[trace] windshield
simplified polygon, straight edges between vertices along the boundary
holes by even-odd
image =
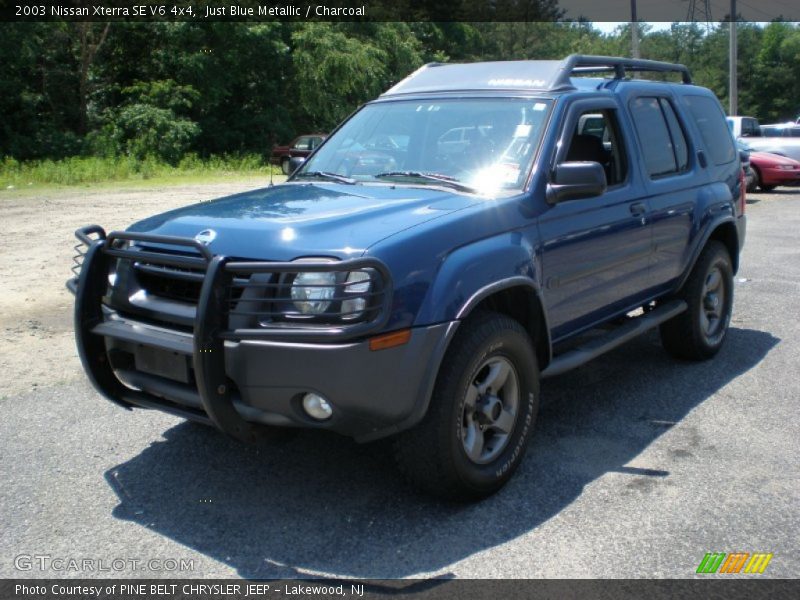
[[[374,103],[366,106],[341,127],[296,174],[295,178],[317,177],[347,179],[352,183],[389,182],[393,184],[443,185],[463,191],[491,194],[516,192],[523,188],[551,106],[551,100],[535,99],[484,99],[409,100]]]

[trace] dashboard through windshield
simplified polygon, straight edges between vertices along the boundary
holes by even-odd
[[[524,186],[551,107],[551,101],[546,99],[493,98],[463,99],[409,100],[382,102],[366,105],[329,138],[295,175],[295,179],[326,178],[348,183],[382,182],[448,186],[458,190],[486,194],[511,193],[520,191]]]

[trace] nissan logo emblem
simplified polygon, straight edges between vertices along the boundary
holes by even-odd
[[[195,240],[205,245],[209,244],[216,238],[217,234],[213,229],[207,229],[200,232],[194,236]]]

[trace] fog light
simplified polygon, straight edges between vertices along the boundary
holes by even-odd
[[[332,407],[324,398],[314,393],[307,393],[303,398],[302,403],[304,409],[308,415],[317,420],[325,420],[331,417],[332,413]]]

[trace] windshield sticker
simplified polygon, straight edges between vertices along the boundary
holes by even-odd
[[[532,126],[529,124],[521,124],[516,126],[514,137],[517,138],[527,138],[530,134]]]

